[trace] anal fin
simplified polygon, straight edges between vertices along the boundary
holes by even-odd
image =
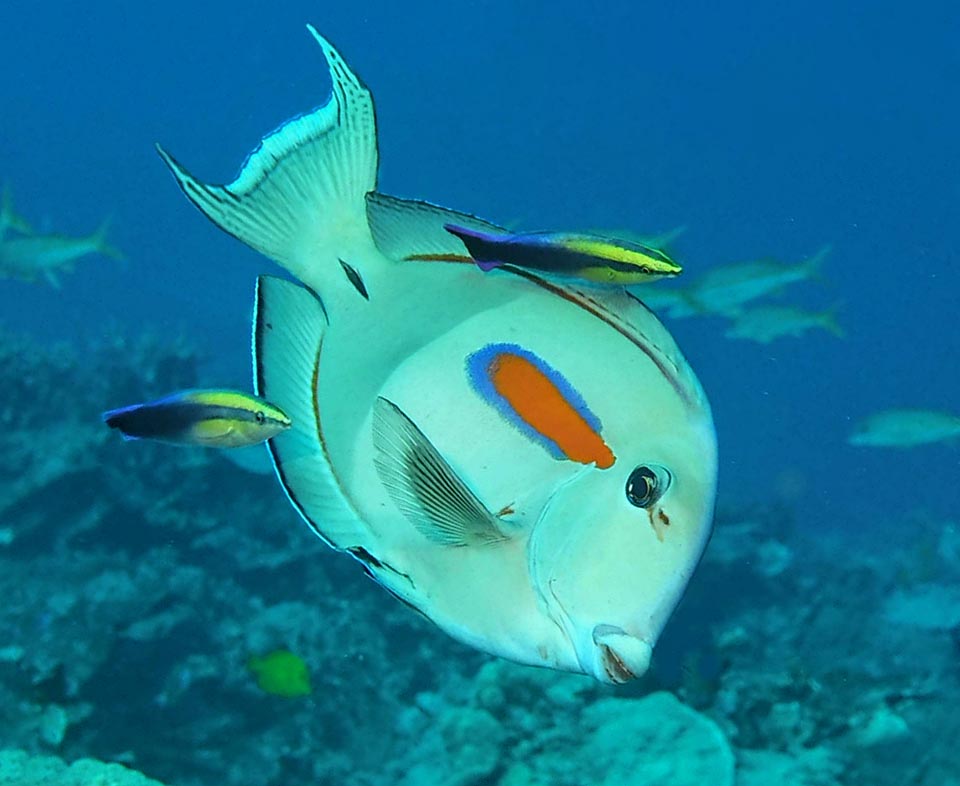
[[[310,290],[279,278],[261,275],[257,283],[254,323],[254,350],[255,392],[280,407],[291,418],[292,426],[269,441],[269,447],[276,471],[289,499],[314,532],[335,549],[351,548],[364,540],[365,528],[333,469],[323,439],[317,394],[321,349],[327,322],[322,304]]]

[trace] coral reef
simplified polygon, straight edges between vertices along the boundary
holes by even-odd
[[[164,786],[157,781],[148,778],[119,764],[108,764],[89,759],[81,759],[69,765],[54,756],[31,756],[24,751],[14,750],[0,750],[0,786]]]
[[[1,446],[12,469],[0,493],[0,746],[22,750],[0,756],[0,785],[15,767],[51,767],[47,782],[68,784],[92,765],[26,757],[53,753],[67,761],[89,757],[126,764],[173,786],[273,786],[311,782],[461,786],[563,786],[567,784],[708,784],[826,786],[845,784],[940,786],[960,779],[953,741],[960,735],[959,599],[960,537],[956,523],[910,519],[909,539],[880,553],[794,528],[791,510],[768,508],[720,510],[714,542],[656,653],[650,675],[616,689],[584,678],[493,661],[454,642],[368,581],[353,561],[328,551],[297,518],[273,478],[246,472],[217,452],[147,444],[122,444],[99,421],[100,410],[202,383],[203,359],[190,345],[147,337],[82,347],[48,347],[0,334]],[[282,651],[309,669],[298,690],[264,691],[249,667],[252,658]],[[83,782],[108,784],[116,773],[134,779],[132,771],[114,767]]]

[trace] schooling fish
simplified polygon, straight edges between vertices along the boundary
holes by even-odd
[[[119,430],[126,440],[149,439],[178,444],[222,448],[235,448],[261,443],[274,437],[292,425],[285,413],[271,403],[251,395],[237,391],[213,389],[181,391],[152,402],[130,406],[105,412],[102,419],[108,426]]]
[[[448,225],[486,233],[501,231],[495,225],[453,210],[376,193],[378,152],[372,95],[328,42],[310,28],[327,58],[333,94],[325,105],[284,125],[263,140],[229,185],[211,185],[198,180],[163,150],[159,151],[187,197],[219,227],[281,264],[298,282],[267,276],[258,279],[254,324],[255,390],[290,414],[294,424],[268,444],[280,480],[292,504],[320,538],[352,556],[385,588],[464,643],[515,661],[593,675],[604,682],[622,682],[646,672],[653,648],[705,548],[711,529],[717,466],[715,433],[705,393],[673,340],[653,314],[623,290],[560,284],[528,267],[504,266],[504,275],[477,278],[461,241],[444,229]],[[408,262],[415,257],[439,260],[429,264]]]
[[[729,338],[752,340],[766,345],[779,338],[787,336],[799,337],[811,330],[822,329],[838,337],[843,337],[844,333],[837,320],[837,309],[814,312],[787,305],[768,305],[751,308],[741,312],[734,318],[731,326],[724,335]]]
[[[670,307],[670,316],[717,315],[732,317],[739,315],[748,304],[762,297],[778,293],[790,285],[815,278],[819,275],[824,260],[831,250],[828,244],[802,263],[787,264],[770,259],[764,259],[725,265],[708,271],[681,290],[674,290],[669,297],[673,296],[677,307]],[[647,303],[647,291],[637,291],[638,295]],[[651,299],[659,295],[651,290]]]
[[[848,440],[850,444],[860,446],[883,447],[911,447],[943,441],[956,440],[960,439],[960,416],[945,412],[916,409],[891,409],[874,413],[860,422]]]
[[[643,283],[679,274],[683,268],[663,252],[642,243],[599,236],[550,232],[516,233],[502,232],[494,233],[477,230],[454,224],[445,224],[443,228],[461,240],[472,258],[483,271],[507,265],[526,270],[605,284],[626,285]]]
[[[82,237],[71,237],[59,235],[37,235],[0,239],[0,277],[14,278],[27,281],[35,281],[42,278],[55,287],[60,287],[59,272],[72,270],[74,263],[81,258],[93,254],[98,254],[117,259],[123,259],[123,255],[108,243],[106,236],[110,223],[107,219],[93,235]]]

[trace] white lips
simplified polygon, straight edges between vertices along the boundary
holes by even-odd
[[[647,641],[630,635],[617,626],[601,624],[593,628],[593,639],[596,649],[595,676],[602,681],[615,684],[621,684],[644,674],[649,668],[652,652],[652,647]]]

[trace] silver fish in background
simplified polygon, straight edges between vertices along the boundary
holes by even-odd
[[[276,472],[292,504],[319,538],[354,557],[383,587],[464,643],[518,662],[589,674],[605,682],[624,682],[646,672],[654,646],[696,567],[711,532],[717,469],[716,438],[707,396],[670,335],[650,311],[619,287],[589,290],[556,283],[529,269],[491,277],[463,261],[464,245],[444,228],[448,224],[478,232],[498,231],[495,225],[459,211],[377,193],[378,147],[372,95],[331,45],[310,27],[328,62],[333,92],[326,104],[283,125],[261,142],[229,185],[204,184],[160,148],[183,193],[219,227],[282,265],[298,282],[263,275],[257,283],[254,329],[255,390],[291,416],[292,426],[269,441]],[[416,259],[457,257],[451,264]]]
[[[29,282],[45,280],[52,286],[60,288],[60,273],[72,271],[77,260],[90,255],[97,254],[119,260],[124,259],[124,255],[108,242],[107,237],[110,221],[106,219],[94,234],[84,237],[72,237],[54,234],[10,237],[0,240],[0,278],[13,278]]]
[[[779,294],[789,286],[818,278],[824,262],[832,247],[827,244],[805,261],[791,264],[769,259],[730,264],[714,268],[702,274],[685,287],[661,288],[638,287],[635,292],[645,303],[673,318],[696,316],[715,316],[736,317],[750,304],[762,298]]]
[[[886,410],[872,414],[859,422],[848,440],[851,445],[877,447],[912,447],[939,442],[960,440],[960,416],[946,412],[918,409],[903,408]]]
[[[291,421],[284,412],[269,402],[239,391],[217,389],[181,391],[151,402],[124,407],[104,413],[103,420],[109,427],[118,430],[127,441],[145,439],[183,445],[223,448],[236,448],[258,444],[272,438],[291,426]]]
[[[746,339],[767,345],[780,337],[799,337],[812,330],[824,330],[837,337],[844,337],[844,332],[837,320],[838,309],[814,312],[788,305],[763,305],[750,308],[739,313],[725,333],[726,338]]]

